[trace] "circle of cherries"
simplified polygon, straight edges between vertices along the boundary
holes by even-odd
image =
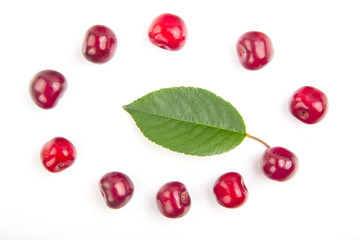
[[[271,40],[267,35],[261,32],[253,31],[242,34],[235,45],[240,64],[247,70],[259,70],[268,64],[272,59],[274,52]],[[165,13],[155,18],[150,25],[148,32],[149,41],[156,46],[166,50],[177,51],[184,47],[187,36],[187,29],[183,20],[176,15]],[[310,86],[304,86],[295,91],[290,100],[289,107],[291,114],[301,121],[307,124],[315,124],[323,119],[327,111],[328,103],[326,96],[322,91]],[[50,109],[56,106],[67,87],[66,78],[59,72],[52,70],[43,70],[34,75],[30,85],[30,94],[36,105],[44,109]],[[260,139],[247,135],[264,144],[267,148],[263,155],[259,164],[264,175],[270,179],[278,181],[286,181],[294,176],[298,168],[298,159],[296,155],[286,148],[280,147],[271,147]],[[82,54],[88,61],[98,64],[102,64],[111,60],[115,53],[117,45],[117,39],[115,34],[110,28],[100,25],[95,25],[88,29],[85,35],[82,47]],[[191,202],[190,194],[183,183],[175,181],[164,184],[156,194],[156,203],[160,213],[169,218],[178,218],[183,216],[190,210]],[[248,191],[245,185],[243,177],[238,172],[228,172],[220,176],[214,183],[213,190],[216,200],[221,206],[228,208],[237,208],[243,205],[248,199]],[[134,192],[134,185],[128,176],[120,172],[109,172],[102,177],[99,182],[99,190],[109,208],[117,209],[126,205],[131,199]],[[60,172],[71,166],[76,158],[76,149],[70,141],[62,137],[55,137],[43,145],[40,155],[43,166],[52,173]]]

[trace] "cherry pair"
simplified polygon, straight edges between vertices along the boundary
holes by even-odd
[[[161,48],[174,51],[179,50],[184,46],[187,34],[186,26],[183,20],[179,17],[175,15],[166,13],[161,15],[154,19],[149,28],[148,35],[150,42]],[[82,52],[85,58],[91,62],[101,64],[109,61],[114,56],[117,45],[117,39],[115,33],[108,27],[101,25],[96,25],[87,30],[85,35],[82,47]]]
[[[165,216],[171,218],[178,218],[184,216],[188,212],[190,208],[191,200],[188,192],[184,184],[180,182],[169,182],[160,188],[158,192],[156,197],[156,201],[159,211]],[[102,177],[99,182],[99,188],[102,195],[103,196],[107,206],[113,209],[118,209],[124,206],[129,202],[133,195],[134,191],[134,185],[130,178],[126,174],[119,172],[109,172]]]

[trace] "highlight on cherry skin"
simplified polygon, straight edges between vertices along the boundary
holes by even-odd
[[[43,145],[42,149],[40,154],[43,165],[49,172],[56,173],[62,171],[66,169],[72,165],[76,159],[77,153],[75,148],[73,144],[68,140],[62,137],[55,137]]]
[[[112,59],[115,53],[117,46],[117,38],[115,34],[111,29],[106,26],[100,25],[95,25],[88,29],[85,35],[83,42],[82,49],[82,53],[87,60],[94,63],[100,64],[105,63]]]
[[[161,48],[172,51],[176,51],[182,49],[185,44],[187,36],[187,28],[183,20],[179,16],[172,14],[168,13],[164,13],[155,18],[152,22],[149,28],[148,32],[148,36],[151,43]]]
[[[191,199],[188,191],[183,183],[175,181],[169,182],[162,186],[159,190],[156,196],[156,200],[157,206],[161,214],[162,214],[166,217],[171,218],[178,218],[182,217],[187,214],[190,209],[191,203]]]
[[[270,179],[281,182],[286,181],[292,178],[296,174],[299,165],[299,161],[297,157],[294,153],[287,149],[282,147],[271,147],[266,143],[262,140],[251,135],[247,134],[247,137],[251,138],[261,143],[267,147],[267,149],[264,153],[260,162],[260,168],[264,175]]]
[[[237,42],[236,48],[239,61],[241,65],[245,68],[249,70],[257,70],[262,68],[266,65],[272,60],[274,53],[272,43],[269,37],[265,34],[261,32],[255,31],[251,31],[245,33],[241,35]]]
[[[220,176],[216,181],[213,188],[213,191],[216,197],[217,202],[222,206],[228,208],[237,208],[243,205],[247,201],[248,197],[248,191],[245,185],[244,180],[240,174],[236,172],[229,172]]]
[[[102,195],[108,207],[114,209],[118,209],[124,207],[131,199],[133,195],[134,191],[134,185],[130,178],[126,174],[119,172],[113,171],[115,172],[110,172],[106,174],[100,179],[99,184],[99,188]]]
[[[50,109],[56,106],[58,101],[62,96],[67,87],[67,83],[66,79],[63,74],[57,71],[53,70],[43,70],[34,75],[31,81],[30,86],[30,93],[31,97],[35,104],[41,108],[46,109]]]
[[[326,96],[323,92],[316,88],[309,86],[304,86],[295,91],[292,96],[290,101],[289,108],[291,114],[299,120],[307,124],[313,124],[317,123],[322,120],[325,116],[327,112],[328,106],[328,100]]]

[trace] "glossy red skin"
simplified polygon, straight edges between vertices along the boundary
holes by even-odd
[[[163,215],[169,218],[179,218],[184,216],[190,209],[191,203],[191,199],[189,194],[184,184],[174,181],[176,182],[170,182],[161,187],[157,194],[156,198],[156,202],[159,210]]]
[[[317,123],[322,120],[325,116],[327,111],[328,105],[328,100],[325,94],[320,90],[313,87],[308,86],[304,86],[296,91],[293,95],[290,102],[289,107],[291,114],[301,121],[308,124],[313,124]]]
[[[187,29],[185,24],[183,20],[179,17],[172,14],[166,13],[161,15],[154,19],[149,28],[148,35],[150,42],[159,47],[168,50],[175,51],[179,50],[184,47],[186,41],[187,35]]]
[[[103,196],[108,207],[114,209],[118,209],[126,205],[131,199],[133,195],[134,189],[134,184],[128,176],[123,173],[119,172],[109,172],[102,177],[99,183],[99,188],[102,195]]]
[[[249,70],[257,70],[262,68],[272,60],[274,52],[271,40],[267,35],[261,32],[251,31],[244,34],[238,39],[236,48],[239,60],[241,65],[245,68]]]
[[[213,191],[216,197],[217,202],[222,206],[228,208],[236,208],[241,206],[247,201],[248,197],[248,191],[245,185],[242,177],[239,173],[233,172],[229,172],[220,176],[217,180],[214,185]]]
[[[45,168],[49,171],[55,173],[62,171],[71,166],[74,162],[77,154],[74,145],[68,140],[64,138],[60,137],[56,137],[44,144],[40,154],[42,162]]]
[[[264,174],[269,178],[273,180],[280,181],[284,181],[288,180],[293,177],[296,173],[299,165],[297,156],[292,152],[282,147],[271,147],[266,150],[263,156],[261,164],[261,169]]]
[[[91,62],[99,64],[105,63],[109,61],[114,56],[117,46],[117,39],[115,33],[109,28],[105,26],[101,25],[95,25],[90,28],[86,33],[84,39],[82,48],[82,52],[85,58]]]
[[[37,73],[32,79],[30,85],[30,94],[35,104],[41,108],[46,109],[50,109],[56,106],[57,103],[63,94],[67,87],[67,82],[64,76],[60,73],[56,71],[52,70],[44,70]]]

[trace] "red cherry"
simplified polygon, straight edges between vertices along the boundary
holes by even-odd
[[[224,174],[218,178],[214,185],[213,191],[216,197],[217,202],[221,205],[227,208],[236,208],[242,206],[246,201],[248,197],[248,191],[245,185],[242,176],[238,173],[234,172],[230,172]]]
[[[241,65],[245,68],[249,70],[257,70],[265,66],[269,62],[270,62],[273,56],[274,52],[271,40],[268,36],[261,32],[253,31],[244,34],[239,38],[236,47],[239,60]]]
[[[30,94],[32,98],[36,105],[44,109],[48,109],[52,108],[56,106],[57,102],[61,97],[64,91],[66,90],[67,84],[65,77],[60,73],[56,71],[52,70],[44,70],[37,73],[32,79],[30,86]]]
[[[308,124],[314,124],[322,120],[325,116],[327,111],[328,101],[326,96],[323,92],[318,89],[309,86],[305,86],[297,90],[293,95],[290,102],[289,108],[292,115],[301,121]]]
[[[172,14],[166,13],[161,15],[154,19],[150,26],[148,35],[151,42],[155,45],[161,48],[174,51],[180,50],[184,45],[186,40],[187,34],[187,29],[185,24],[183,20],[179,17]]]
[[[273,180],[282,181],[286,181],[294,176],[298,168],[298,159],[296,155],[290,151],[282,147],[271,147],[266,150],[263,156],[261,169],[265,175],[269,178]]]
[[[44,144],[44,145],[41,151],[41,159],[44,166],[47,170],[54,173],[62,171],[67,168],[73,164],[76,158],[76,151],[74,145],[68,140],[64,138],[60,137],[56,137]]]
[[[85,35],[82,48],[82,52],[85,58],[91,62],[100,64],[107,62],[114,56],[117,45],[117,40],[116,36],[113,31],[109,28],[105,26],[99,25],[95,25],[88,30]]]
[[[177,182],[169,182],[160,188],[156,196],[158,209],[165,216],[171,218],[178,218],[183,216],[190,210],[191,202],[190,196],[184,184]]]
[[[118,209],[124,206],[129,202],[132,197],[134,190],[134,186],[130,178],[126,175],[122,173],[118,172],[109,172],[102,177],[99,183],[99,187],[100,191],[106,202],[107,206],[114,209]]]

